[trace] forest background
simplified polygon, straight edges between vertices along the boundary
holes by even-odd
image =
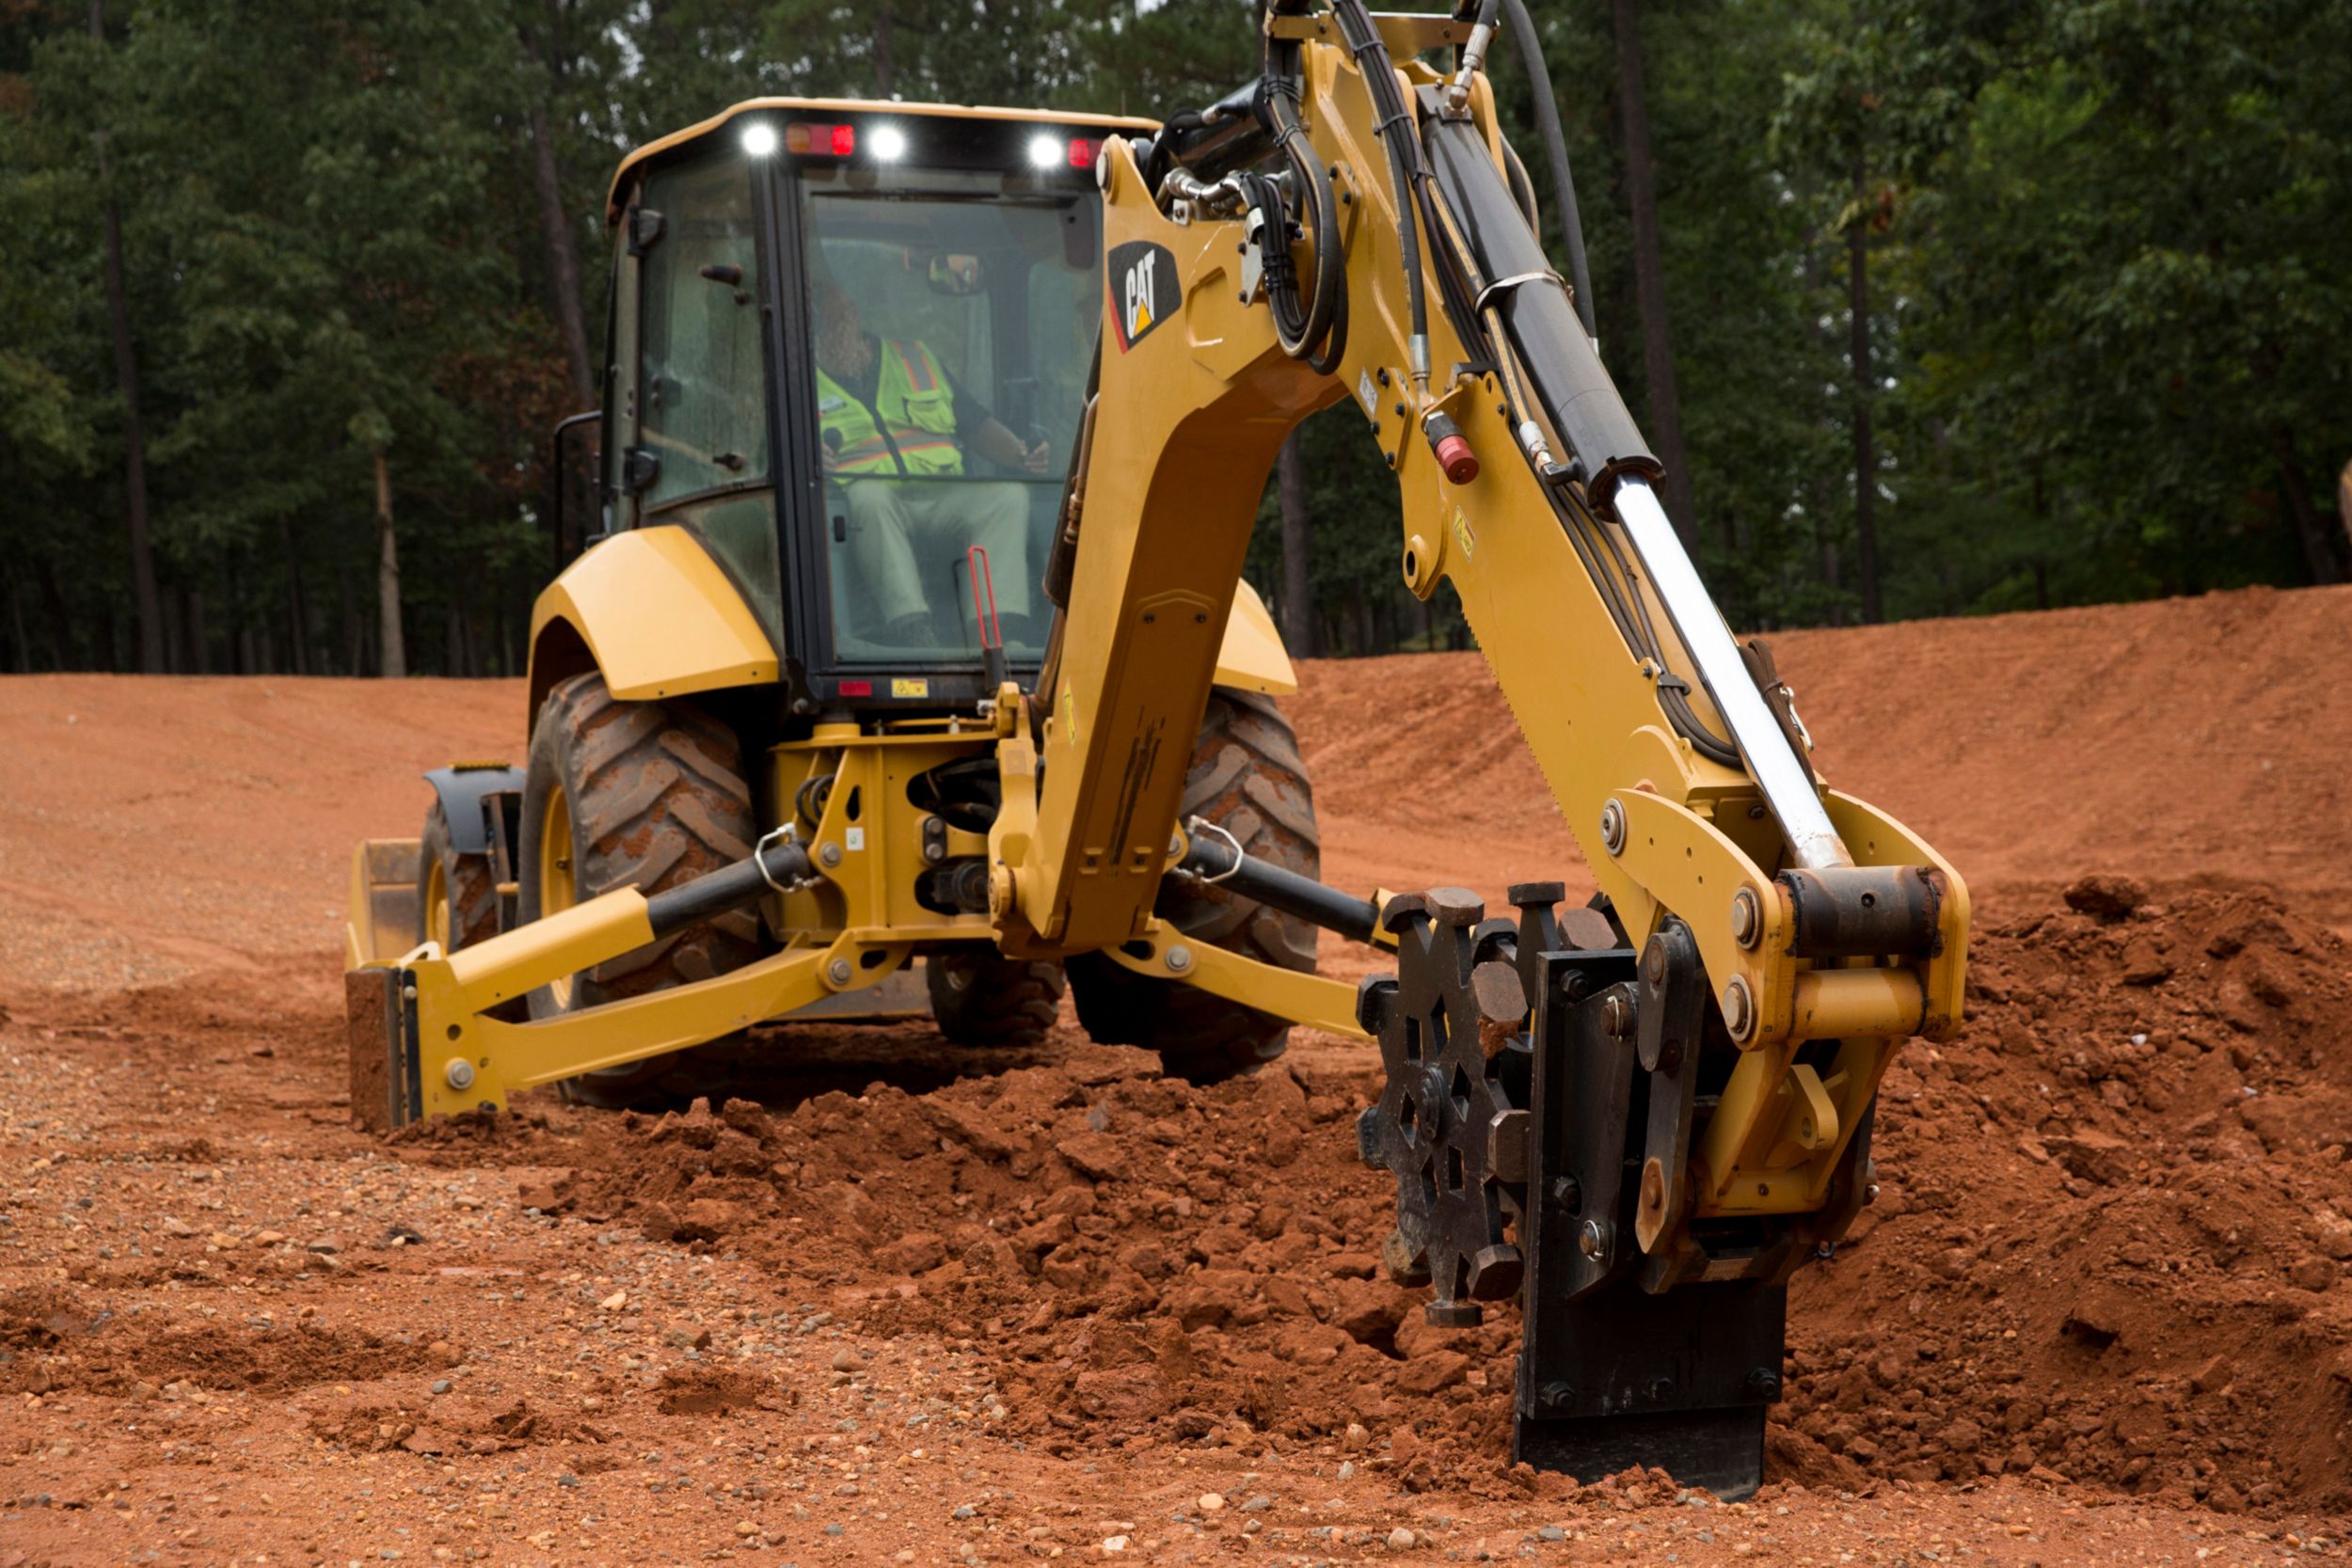
[[[626,150],[756,93],[893,98],[1166,114],[1216,98],[1256,68],[1253,0],[0,0],[0,669],[485,674],[519,671],[531,600],[550,573],[544,472],[553,422],[594,403],[608,258],[601,194]],[[2352,551],[2337,484],[2352,441],[2352,2],[2328,0],[1534,0],[1581,196],[1603,353],[1675,478],[1666,498],[1733,624],[1743,628],[1959,614],[2347,578]],[[1468,642],[1449,590],[1424,608],[1399,582],[1394,486],[1344,408],[1304,425],[1270,478],[1249,564],[1298,651],[1343,656]],[[1492,66],[1513,135],[1544,185],[1526,76],[1504,47]]]

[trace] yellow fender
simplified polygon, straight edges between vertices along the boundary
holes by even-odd
[[[534,718],[548,691],[556,682],[592,668],[600,671],[616,700],[639,701],[775,681],[780,668],[775,648],[733,583],[690,533],[673,525],[618,532],[580,557],[538,596],[532,615],[529,710]]]

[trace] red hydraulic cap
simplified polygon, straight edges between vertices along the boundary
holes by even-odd
[[[1468,484],[1476,478],[1480,470],[1479,460],[1467,438],[1456,433],[1440,436],[1434,445],[1435,453],[1447,481],[1457,485]]]

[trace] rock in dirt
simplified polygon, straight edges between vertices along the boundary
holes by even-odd
[[[2069,908],[2102,921],[2122,921],[2149,901],[2146,886],[2135,877],[2119,873],[2094,873],[2081,878],[2065,889],[2063,896]]]

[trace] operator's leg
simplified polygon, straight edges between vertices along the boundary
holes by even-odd
[[[921,498],[908,494],[912,487],[888,479],[853,480],[846,485],[849,517],[849,548],[864,591],[875,604],[881,625],[886,629],[928,612],[909,536],[913,507]],[[885,632],[884,641],[902,641],[894,630]]]
[[[1003,619],[1027,616],[1033,591],[1029,560],[1029,509],[1027,486],[1014,482],[963,485],[962,515],[969,543],[986,550],[997,611]]]

